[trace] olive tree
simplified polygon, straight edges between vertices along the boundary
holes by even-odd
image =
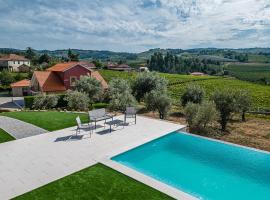
[[[127,81],[123,79],[113,79],[109,84],[109,91],[110,101],[109,105],[112,110],[119,111],[125,111],[126,107],[131,106],[136,106],[137,103],[135,97],[132,95],[130,86],[129,85],[128,81]]]
[[[99,81],[92,77],[86,76],[82,76],[79,81],[78,79],[75,84],[75,89],[80,92],[82,92],[88,95],[89,99],[91,104],[98,100],[102,92],[102,90],[101,83]]]
[[[138,74],[132,86],[133,93],[136,98],[139,102],[143,99],[145,95],[153,90],[166,90],[167,86],[167,80],[161,77],[156,73],[154,72],[144,72]]]
[[[205,101],[201,103],[203,104],[197,104],[189,102],[186,106],[184,110],[187,122],[191,130],[195,129],[198,130],[205,129],[209,125],[215,121],[217,119],[218,113],[217,111],[214,103],[210,101]]]
[[[226,129],[227,124],[231,117],[231,114],[236,111],[237,111],[235,93],[235,91],[230,89],[221,89],[223,90],[219,90],[215,91],[212,97],[212,99],[215,103],[216,107],[219,112],[220,118],[219,123],[220,121],[222,131],[225,131]]]
[[[150,111],[158,111],[160,119],[164,119],[169,111],[171,106],[171,100],[168,96],[166,91],[164,90],[152,90],[152,91],[146,94],[145,96],[145,100],[146,108]]]
[[[90,100],[89,99],[88,95],[85,93],[77,91],[70,91],[70,89],[67,93],[65,98],[63,99],[68,102],[67,103],[69,109],[79,110],[83,111],[88,109]]]
[[[185,105],[189,102],[196,103],[201,103],[204,97],[204,93],[205,93],[203,89],[198,85],[194,84],[189,84],[185,89],[182,96],[181,95],[181,100],[182,106],[187,106]]]
[[[248,91],[243,89],[241,90],[236,91],[235,96],[236,100],[236,104],[238,112],[240,112],[242,117],[242,120],[243,122],[246,121],[245,116],[246,112],[250,109],[251,105],[251,97]]]
[[[36,109],[50,109],[56,107],[57,104],[59,99],[59,96],[55,95],[39,95],[34,98],[33,104],[33,108]]]

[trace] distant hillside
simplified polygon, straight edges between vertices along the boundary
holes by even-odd
[[[170,53],[174,55],[191,56],[199,56],[202,58],[215,59],[221,60],[225,62],[232,62],[236,60],[234,55],[232,56],[231,54],[239,54],[236,57],[243,54],[251,54],[250,59],[251,58],[250,62],[256,61],[257,62],[270,62],[270,48],[258,48],[236,49],[228,49],[208,48],[186,49],[187,50],[179,49],[163,49],[157,48],[155,49],[151,49],[147,51],[139,53],[117,52],[110,51],[86,50],[76,49],[72,49],[73,53],[79,54],[81,59],[97,59],[105,61],[108,60],[117,61],[121,60],[134,61],[145,61],[151,57],[155,53],[161,53],[163,54]],[[68,48],[61,50],[52,50],[54,51],[46,50],[34,50],[38,54],[42,54],[46,53],[51,56],[58,57],[67,57]],[[0,53],[13,53],[22,54],[26,51],[24,50],[8,48],[0,48]]]

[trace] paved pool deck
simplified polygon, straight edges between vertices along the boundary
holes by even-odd
[[[153,187],[178,199],[195,199],[193,197],[131,169],[112,161],[108,158],[123,152],[162,136],[179,129],[183,129],[185,126],[164,121],[138,116],[136,125],[132,123],[127,126],[120,126],[110,133],[107,126],[105,130],[101,121],[96,131],[90,136],[89,131],[84,131],[80,136],[75,136],[75,127],[68,128],[58,131],[43,134],[0,144],[0,199],[8,199],[12,198],[39,187],[75,172],[100,162],[113,168],[129,176]],[[116,118],[123,120],[123,115]]]

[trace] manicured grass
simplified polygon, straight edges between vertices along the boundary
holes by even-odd
[[[16,139],[14,138],[6,132],[4,130],[0,129],[0,143],[2,143],[14,140]]]
[[[26,112],[22,111],[20,112],[13,112],[1,113],[1,116],[2,115],[14,118],[30,123],[47,130],[49,131],[53,131],[63,129],[68,127],[75,126],[76,124],[75,118],[79,115],[83,123],[88,122],[88,118],[87,114],[78,114],[74,113],[58,112],[51,111],[43,112]]]
[[[134,180],[101,164],[98,164],[91,167],[85,169],[63,178],[44,186],[22,195],[14,199],[20,200],[35,199],[35,200],[70,199],[84,199],[121,200],[141,200],[145,199],[149,200],[153,199],[157,200],[162,199],[173,199],[166,195],[152,188]]]

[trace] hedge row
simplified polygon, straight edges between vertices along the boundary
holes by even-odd
[[[25,104],[25,108],[32,109],[34,101],[34,99],[37,97],[35,96],[25,96],[24,99]],[[57,95],[59,96],[58,103],[56,107],[57,108],[66,108],[68,102],[64,100],[64,99],[66,95],[64,94],[60,94],[62,95]],[[99,102],[100,103],[95,103],[89,106],[90,109],[108,108],[108,104],[107,103]]]

